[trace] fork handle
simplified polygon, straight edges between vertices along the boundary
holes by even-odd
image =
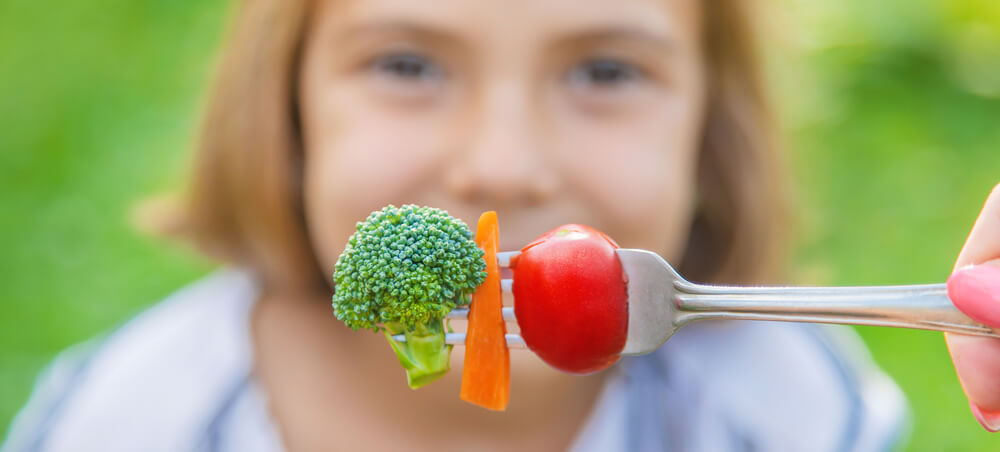
[[[941,331],[980,336],[1000,337],[1000,329],[988,327],[973,320],[958,310],[947,296],[946,286],[942,284],[857,287],[741,287],[694,284],[685,281],[676,283],[675,299],[677,327],[695,320],[714,319],[763,320],[881,326]]]

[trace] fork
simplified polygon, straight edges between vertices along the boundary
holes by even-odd
[[[686,280],[656,253],[639,249],[616,249],[617,254],[627,278],[628,304],[629,317],[626,343],[620,355],[640,355],[652,352],[664,343],[681,327],[691,322],[712,319],[778,321],[878,326],[941,331],[977,336],[1000,337],[1000,330],[977,323],[955,308],[947,296],[945,284],[842,287],[786,287],[732,286],[697,284]],[[516,334],[506,334],[507,345],[512,348],[526,348],[523,338]],[[500,267],[507,267],[519,251],[497,253]],[[468,308],[457,308],[446,315],[447,319],[464,319],[468,317]],[[465,333],[446,333],[446,343],[464,344]],[[504,307],[502,316],[506,322],[517,322],[512,308]],[[512,279],[501,279],[502,292],[511,293]],[[401,334],[394,339],[405,340]]]

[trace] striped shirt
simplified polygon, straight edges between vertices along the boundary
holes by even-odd
[[[768,322],[702,322],[684,327],[656,352],[640,357],[624,358],[612,370],[593,410],[570,448],[575,451],[873,451],[893,449],[907,434],[909,427],[905,398],[895,384],[872,361],[860,340],[850,329],[815,325]],[[40,375],[29,401],[11,425],[0,451],[214,451],[273,452],[283,450],[282,442],[268,408],[266,395],[252,374],[253,350],[248,316],[259,295],[252,279],[240,270],[222,270],[184,288],[107,335],[67,349]]]

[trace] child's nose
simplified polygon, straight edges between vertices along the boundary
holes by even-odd
[[[514,83],[494,85],[469,112],[458,148],[459,153],[447,176],[448,185],[454,194],[469,202],[487,204],[493,208],[513,204],[538,204],[550,199],[557,189],[557,173],[550,160],[552,153],[548,152],[539,109],[529,92]]]

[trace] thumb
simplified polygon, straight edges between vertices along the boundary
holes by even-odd
[[[963,267],[954,272],[947,282],[948,296],[956,307],[971,318],[983,324],[995,327],[1000,327],[1000,259],[995,259],[980,264]]]

